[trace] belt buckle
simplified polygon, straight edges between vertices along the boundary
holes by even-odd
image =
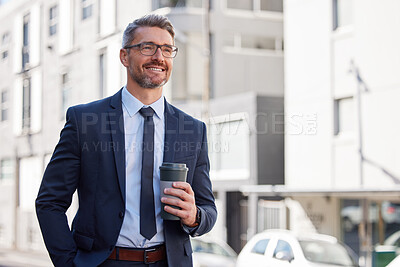
[[[157,261],[152,262],[148,261],[148,257],[149,257],[147,253],[156,251],[156,248],[152,248],[144,250],[144,263],[147,264],[155,263]]]

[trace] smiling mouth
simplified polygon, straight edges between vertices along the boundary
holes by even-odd
[[[166,66],[165,66],[161,64],[158,64],[153,63],[149,64],[145,64],[143,67],[147,70],[153,71],[156,72],[165,72],[166,70]]]
[[[146,69],[154,71],[162,72],[166,70],[163,69],[154,67],[146,67]]]

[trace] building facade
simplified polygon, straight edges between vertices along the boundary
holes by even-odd
[[[0,6],[0,34],[2,38],[0,50],[0,88],[1,92],[0,151],[1,166],[0,193],[0,246],[43,251],[44,247],[34,210],[34,202],[44,170],[58,140],[59,133],[65,122],[65,111],[69,106],[94,100],[114,94],[125,84],[125,70],[119,61],[122,33],[128,23],[150,11],[167,15],[176,27],[176,44],[179,48],[171,80],[164,88],[164,93],[168,100],[188,112],[208,122],[211,169],[211,176],[220,216],[214,231],[214,235],[227,240],[238,252],[247,240],[247,234],[258,231],[256,223],[247,220],[248,215],[257,216],[258,199],[244,196],[240,191],[241,185],[280,184],[284,183],[283,146],[283,2],[278,0],[237,1],[233,0],[216,1],[112,0],[12,0],[3,2]],[[67,215],[70,221],[78,205],[75,201]]]
[[[169,17],[177,30],[177,43],[180,55],[176,59],[171,92],[176,104],[184,110],[208,122],[208,137],[211,166],[211,178],[219,212],[217,224],[212,235],[226,240],[238,253],[252,234],[264,229],[261,225],[267,224],[268,219],[257,221],[258,211],[262,206],[258,198],[249,198],[240,192],[242,185],[284,184],[283,92],[284,88],[283,69],[284,58],[283,53],[283,1],[260,1],[214,0],[208,4],[203,1],[178,1],[178,5],[169,1],[169,5],[160,6],[159,12]],[[205,100],[204,95],[210,96]],[[208,49],[211,53],[208,58]]]
[[[44,0],[31,1],[14,0],[0,5],[0,33],[2,37],[0,70],[1,106],[1,153],[1,172],[0,189],[2,193],[0,225],[0,242],[2,246],[24,249],[42,250],[44,247],[34,209],[34,203],[45,167],[50,158],[58,139],[59,133],[65,122],[65,111],[71,105],[92,101],[112,94],[119,90],[124,83],[124,71],[119,61],[119,50],[121,46],[121,35],[127,24],[135,18],[151,11],[151,1],[136,1],[132,6],[132,1]],[[68,217],[71,219],[77,204],[75,204]]]
[[[371,251],[374,244],[380,243],[391,233],[400,230],[399,198],[400,168],[400,145],[398,136],[400,128],[393,120],[400,110],[397,101],[400,96],[400,79],[395,70],[400,68],[399,36],[393,34],[400,26],[395,10],[400,9],[400,3],[393,1],[378,1],[337,0],[297,1],[287,0],[285,5],[285,112],[287,120],[285,136],[285,177],[287,193],[292,191],[292,198],[298,201],[311,222],[311,227],[321,232],[335,235],[349,245],[365,259],[363,252]],[[298,127],[298,123],[310,115],[315,116],[316,126],[312,134]],[[311,197],[300,197],[301,191],[309,191]],[[363,202],[366,210],[363,223]],[[292,228],[299,228],[293,223]]]

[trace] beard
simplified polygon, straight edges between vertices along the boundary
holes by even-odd
[[[130,68],[129,72],[132,79],[134,81],[140,86],[144,88],[152,89],[159,88],[166,84],[167,80],[167,70],[166,66],[159,64],[156,65],[162,66],[165,70],[165,77],[158,81],[153,81],[153,79],[144,73],[143,73],[139,67]],[[151,65],[155,65],[154,63]]]

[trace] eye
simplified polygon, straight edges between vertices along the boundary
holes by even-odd
[[[147,51],[152,51],[154,49],[154,45],[150,44],[143,44],[141,49]]]
[[[164,46],[163,48],[163,52],[168,54],[172,54],[174,50],[173,47],[168,46]]]

